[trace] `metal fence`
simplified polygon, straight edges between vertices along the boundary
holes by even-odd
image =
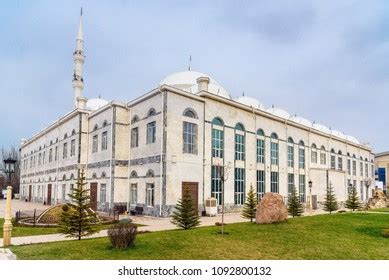
[[[43,212],[43,210],[39,210],[35,209],[34,210],[26,211],[22,211],[20,210],[16,212],[15,219],[15,223],[18,224],[21,220],[34,225],[35,226],[37,219]]]

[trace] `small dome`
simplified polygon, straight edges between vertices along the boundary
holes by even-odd
[[[208,75],[200,72],[192,71],[185,71],[181,72],[173,73],[162,80],[159,84],[161,85],[165,84],[197,95],[198,90],[197,79],[201,77],[208,77],[210,80],[208,87],[209,92],[220,96],[228,99],[232,99],[231,98],[227,91],[215,80]]]
[[[312,127],[312,122],[304,118],[298,116],[294,116],[289,119],[295,122],[308,127]]]
[[[93,99],[89,99],[86,104],[86,109],[89,110],[93,111],[97,110],[102,107],[109,103],[109,102],[103,99],[99,98],[95,98]]]
[[[313,124],[313,128],[314,128],[322,132],[326,133],[331,134],[331,130],[327,127],[323,125],[315,123]]]
[[[290,114],[286,111],[282,109],[274,107],[271,107],[266,110],[266,111],[272,114],[282,118],[288,119],[290,116]]]
[[[331,134],[337,137],[344,139],[346,139],[344,134],[343,133],[336,130],[331,130]]]
[[[356,144],[360,144],[360,142],[355,137],[348,135],[345,136],[346,140],[347,140]]]
[[[245,96],[242,96],[235,98],[235,102],[236,101],[245,105],[250,106],[257,109],[264,110],[265,110],[265,107],[260,102],[260,101],[254,98]]]

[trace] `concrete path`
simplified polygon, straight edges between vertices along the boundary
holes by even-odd
[[[15,216],[16,211],[32,211],[35,209],[39,211],[41,211],[46,209],[50,206],[44,205],[41,203],[35,203],[22,201],[17,199],[13,199],[12,202],[12,208],[13,216]],[[0,218],[4,218],[5,213],[5,208],[6,200],[4,199],[0,199]]]

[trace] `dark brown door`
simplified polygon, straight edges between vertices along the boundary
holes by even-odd
[[[29,196],[28,201],[31,202],[32,194],[32,185],[29,185]]]
[[[194,203],[195,208],[198,212],[198,183],[196,182],[182,182],[182,194],[186,188],[187,189],[188,189],[190,193],[192,199]]]
[[[52,188],[52,184],[48,184],[47,193],[47,200],[46,204],[48,205],[51,205],[51,200]]]
[[[91,196],[90,201],[92,210],[96,211],[97,209],[97,183],[90,183],[90,198]]]

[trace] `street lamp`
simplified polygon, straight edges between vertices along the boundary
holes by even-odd
[[[371,184],[371,180],[370,179],[366,179],[365,181],[366,191],[366,202],[370,201],[369,200],[369,188]]]
[[[312,213],[312,188],[313,182],[311,180],[308,182],[309,190],[309,212],[311,216]]]
[[[12,189],[11,182],[12,176],[15,172],[15,166],[16,160],[12,159],[13,158],[9,158],[4,160],[4,172],[6,173],[7,177],[7,184],[8,182],[7,191],[6,205],[5,214],[5,220],[3,228],[3,246],[10,246],[11,244],[11,240],[12,224],[11,219],[12,221],[12,212],[11,205],[12,193]]]

